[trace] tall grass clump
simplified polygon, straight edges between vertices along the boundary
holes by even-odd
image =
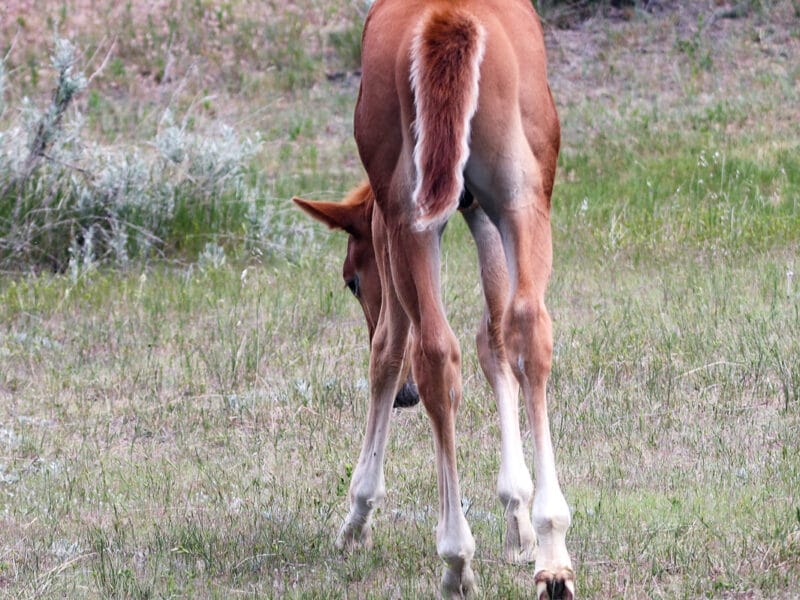
[[[100,262],[123,265],[131,259],[160,255],[192,259],[210,243],[262,252],[274,247],[271,222],[280,215],[264,193],[252,164],[262,141],[257,133],[245,137],[222,123],[196,129],[188,114],[181,122],[166,108],[153,139],[142,145],[103,145],[84,138],[83,131],[84,114],[75,106],[74,99],[87,87],[87,79],[77,66],[78,52],[67,40],[57,40],[52,60],[57,82],[50,102],[43,110],[27,99],[10,118],[10,125],[0,133],[0,269],[47,268],[57,271],[80,270]],[[294,230],[282,223],[280,243],[286,243]]]

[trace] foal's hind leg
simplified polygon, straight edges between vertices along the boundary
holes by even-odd
[[[463,214],[475,240],[478,251],[482,286],[486,302],[483,316],[477,337],[478,356],[485,375],[494,393],[501,430],[501,459],[496,491],[504,508],[506,527],[504,550],[506,560],[519,563],[533,561],[536,553],[536,538],[530,519],[533,497],[533,483],[525,461],[519,424],[519,386],[507,360],[503,338],[503,314],[509,297],[509,280],[501,238],[498,230],[479,206],[475,204]]]
[[[462,511],[456,460],[455,437],[455,417],[461,398],[460,347],[444,315],[439,284],[439,234],[435,230],[415,231],[407,224],[398,224],[393,228],[390,243],[392,274],[397,292],[414,328],[411,356],[414,377],[432,426],[436,462],[440,512],[436,535],[438,553],[446,565],[442,580],[442,595],[448,598],[465,596],[474,589],[474,576],[471,566],[475,545],[469,526]]]
[[[516,200],[512,206],[501,208],[498,215],[498,224],[512,275],[511,296],[504,317],[504,340],[508,359],[521,386],[534,439],[536,487],[533,506],[533,523],[539,545],[536,560],[537,599],[574,598],[574,574],[565,541],[566,532],[570,524],[570,512],[558,482],[549,425],[546,396],[546,382],[550,372],[552,356],[552,338],[551,321],[544,302],[544,295],[552,264],[552,249],[548,202],[542,193],[537,194],[533,185],[529,198]]]

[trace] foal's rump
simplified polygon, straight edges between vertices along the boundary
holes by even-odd
[[[507,203],[516,190],[542,186],[549,196],[554,172],[540,172],[539,163],[550,164],[558,152],[559,129],[557,117],[546,80],[545,54],[540,24],[529,2],[424,2],[411,0],[405,3],[376,3],[367,21],[362,54],[363,78],[356,114],[356,140],[380,206],[392,205],[391,212],[406,214],[406,220],[418,230],[439,227],[456,211],[464,185],[483,202],[492,204],[497,193]],[[387,45],[398,49],[393,56],[382,51]],[[380,39],[370,36],[372,30],[382,31]]]

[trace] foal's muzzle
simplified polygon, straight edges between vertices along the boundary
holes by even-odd
[[[412,378],[409,375],[409,377],[399,390],[394,401],[394,408],[404,408],[416,405],[420,399],[418,389]]]

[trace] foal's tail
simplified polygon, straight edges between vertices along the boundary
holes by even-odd
[[[416,225],[420,230],[443,224],[457,208],[463,187],[463,171],[469,155],[470,122],[477,108],[479,88],[480,66],[484,55],[486,34],[484,28],[472,15],[457,9],[446,9],[439,11],[431,11],[422,19],[412,42],[410,79],[416,107],[414,160],[417,178],[412,198],[416,211]]]

